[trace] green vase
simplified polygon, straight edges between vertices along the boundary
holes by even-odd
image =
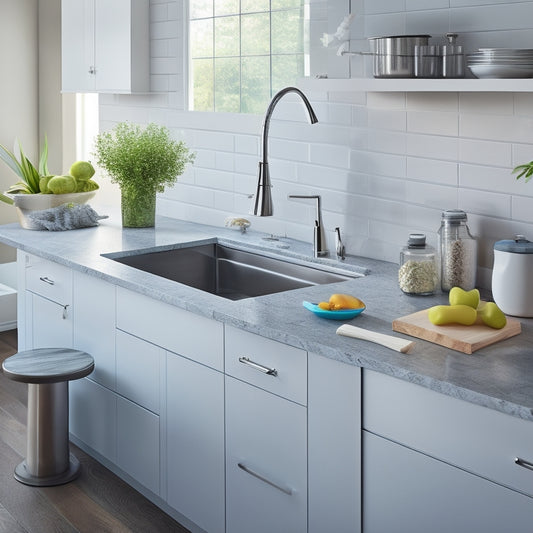
[[[123,227],[137,228],[154,227],[155,223],[156,197],[156,192],[152,191],[129,189],[121,189],[121,201],[122,223]]]

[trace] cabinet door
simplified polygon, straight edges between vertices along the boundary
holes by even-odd
[[[94,39],[95,11],[95,0],[62,0],[61,6],[62,70],[62,91],[67,92],[91,92],[95,90],[95,44]]]
[[[531,532],[533,520],[533,499],[410,449],[363,430],[363,532],[368,533],[447,533],[451,532],[466,533],[474,532],[497,533],[508,531],[519,533]]]
[[[167,352],[167,444],[167,502],[175,509],[209,533],[224,532],[224,382],[223,374],[175,354]]]
[[[93,356],[95,363],[95,369],[91,375],[91,379],[114,391],[116,382],[115,373],[115,289],[113,285],[94,277],[77,272],[73,272],[73,333],[74,347],[85,351]]]
[[[156,414],[160,413],[160,381],[162,360],[165,353],[163,349],[127,333],[117,330],[116,334],[117,368],[117,393],[129,399]]]
[[[361,523],[361,368],[343,363],[312,353],[308,353],[308,473],[309,533],[321,533],[328,531],[339,533],[356,533],[360,531]]]
[[[159,416],[119,396],[117,400],[117,465],[139,482],[155,494],[160,495],[160,438]]]
[[[87,378],[69,382],[69,424],[71,433],[98,453],[112,462],[116,463],[117,421],[116,395],[111,391]]]
[[[226,377],[226,505],[228,533],[268,533],[285,531],[295,533],[307,531],[307,454],[306,443],[307,435],[307,408],[230,377]]]
[[[53,347],[72,347],[72,326],[71,309],[41,296],[27,292],[27,307],[26,312],[30,315],[32,346],[34,348]]]

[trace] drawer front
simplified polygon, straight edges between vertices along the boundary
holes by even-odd
[[[223,370],[223,351],[224,347],[222,323],[189,312],[153,299],[141,294],[118,287],[117,292],[117,328],[137,336],[168,350],[221,371]]]
[[[366,430],[393,440],[496,482],[533,496],[533,470],[514,462],[516,457],[533,464],[533,422],[524,420],[484,407],[438,393],[427,388],[364,369],[363,376],[363,426]]]
[[[230,326],[226,326],[225,345],[225,373],[268,391],[307,406],[307,352]]]
[[[72,299],[72,271],[67,267],[39,257],[27,254],[26,269],[26,288],[31,291],[44,297],[63,305],[71,305]]]

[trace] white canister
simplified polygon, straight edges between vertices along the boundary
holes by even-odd
[[[506,314],[521,317],[533,317],[533,243],[521,235],[517,235],[514,240],[505,240],[497,241],[494,246],[494,262],[492,278],[492,292],[495,303]]]

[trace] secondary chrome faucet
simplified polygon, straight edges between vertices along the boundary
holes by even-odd
[[[313,124],[319,122],[312,107],[307,98],[302,91],[294,87],[286,87],[278,92],[272,99],[267,109],[264,119],[262,130],[262,157],[259,163],[259,171],[257,187],[254,201],[253,214],[257,216],[272,216],[273,212],[273,208],[271,190],[272,186],[270,176],[268,164],[268,138],[270,122],[272,114],[279,100],[287,93],[293,92],[299,95],[303,101],[307,110],[310,123]]]
[[[325,245],[325,241],[322,228],[323,228],[321,216],[321,199],[320,195],[288,195],[288,199],[312,199],[316,200],[316,212],[314,228],[313,251],[314,257],[323,257],[328,255],[328,251],[324,247]]]

